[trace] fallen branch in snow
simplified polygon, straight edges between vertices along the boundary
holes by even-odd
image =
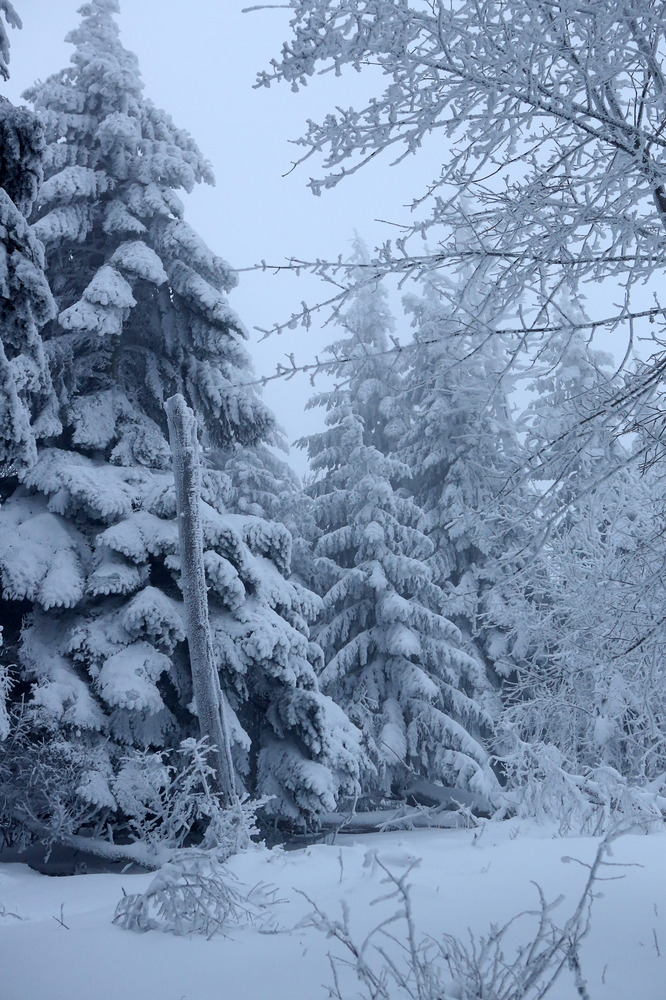
[[[70,927],[65,923],[64,918],[64,905],[65,904],[61,903],[60,912],[60,917],[53,915],[53,919],[62,927],[67,930],[70,930]]]
[[[573,976],[575,993],[582,1000],[591,1000],[580,963],[580,945],[589,932],[595,884],[605,878],[600,873],[613,841],[620,834],[617,830],[601,842],[593,862],[589,865],[586,883],[571,916],[560,926],[553,921],[552,912],[563,898],[548,903],[538,884],[539,910],[521,912],[500,927],[492,926],[486,935],[476,938],[470,935],[468,944],[450,933],[438,941],[430,937],[418,938],[411,902],[409,877],[415,865],[411,863],[401,875],[396,875],[377,858],[377,865],[385,874],[383,881],[390,890],[376,902],[396,899],[399,908],[374,928],[359,945],[350,930],[349,907],[342,902],[342,920],[333,920],[306,896],[314,909],[310,923],[343,945],[345,957],[329,955],[334,984],[328,991],[333,1000],[346,1000],[350,995],[349,972],[361,984],[361,1000],[529,1000],[542,1000],[567,968]],[[536,918],[536,927],[526,943],[515,946],[508,940],[510,933],[515,936],[515,924],[525,918]],[[395,925],[403,927],[401,936],[396,936]],[[513,947],[513,955],[504,949]]]
[[[392,808],[381,808],[366,812],[354,812],[350,814],[334,813],[327,813],[319,817],[320,827],[324,833],[334,833],[354,831],[361,832],[385,832],[391,830],[431,828],[456,829],[474,827],[479,821],[468,807],[460,805],[458,809],[452,809],[450,805],[420,806],[410,806],[405,804]]]

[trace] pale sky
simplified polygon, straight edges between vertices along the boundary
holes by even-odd
[[[123,44],[138,55],[147,96],[172,115],[176,124],[189,130],[214,167],[217,187],[201,186],[186,202],[186,217],[214,250],[236,267],[245,269],[261,260],[280,264],[290,255],[306,258],[336,258],[349,252],[354,230],[372,247],[395,235],[395,230],[375,220],[403,221],[409,214],[405,206],[436,173],[441,152],[435,147],[397,167],[378,162],[316,199],[306,187],[311,171],[308,164],[285,177],[297,150],[288,142],[302,134],[307,117],[320,118],[335,105],[358,103],[369,93],[370,83],[350,69],[342,80],[328,74],[313,81],[304,92],[293,94],[287,86],[253,89],[257,71],[266,67],[289,34],[287,10],[274,9],[242,14],[248,0],[121,0],[120,28]],[[252,328],[288,318],[304,298],[310,304],[331,295],[329,290],[314,279],[242,273],[240,285],[231,295],[231,303],[252,333],[251,349],[257,375],[273,373],[277,359],[293,351],[298,362],[308,361],[338,334],[331,326],[322,334],[299,330],[261,341]],[[25,87],[67,66],[72,48],[63,41],[66,33],[78,24],[80,0],[13,0],[24,25],[22,32],[11,31],[11,77],[2,92],[16,103]],[[321,423],[320,415],[303,409],[313,390],[303,374],[286,383],[273,383],[263,392],[291,441]],[[307,466],[303,453],[293,449],[289,461],[302,473]]]
[[[329,73],[311,80],[307,88],[295,95],[286,85],[254,90],[255,74],[279,54],[283,41],[289,37],[289,11],[280,8],[241,13],[253,0],[121,0],[120,29],[124,45],[138,55],[147,97],[171,114],[176,124],[189,130],[214,167],[217,187],[200,186],[186,201],[186,217],[217,253],[241,270],[262,260],[279,265],[289,257],[334,259],[348,255],[355,230],[373,248],[400,233],[381,219],[400,224],[411,217],[407,206],[437,174],[447,152],[439,133],[415,155],[394,168],[382,157],[316,199],[306,186],[311,173],[322,174],[314,160],[286,175],[299,150],[289,143],[303,133],[307,118],[319,119],[336,106],[362,105],[378,82],[347,68],[341,79]],[[287,320],[304,299],[310,305],[329,297],[331,288],[312,278],[245,272],[229,300],[251,333],[250,347],[257,376],[273,374],[277,362],[293,352],[297,363],[309,362],[340,334],[337,328],[292,331],[263,341],[253,327],[267,328],[274,322]],[[11,79],[1,90],[17,104],[25,87],[67,66],[72,49],[63,38],[79,21],[80,0],[13,0],[24,24],[23,31],[11,31]],[[323,412],[303,409],[314,391],[306,374],[270,383],[263,392],[290,441],[323,426]],[[588,286],[589,305],[605,316],[615,289]],[[601,332],[594,344],[622,357],[625,347],[624,333]],[[289,463],[302,474],[308,470],[304,452],[292,449]],[[398,317],[398,333],[404,343],[410,337],[404,318]],[[389,287],[395,311],[399,312],[399,293]],[[325,389],[326,381],[317,380],[317,390]]]

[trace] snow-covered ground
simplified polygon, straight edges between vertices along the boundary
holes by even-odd
[[[416,926],[423,935],[480,933],[537,904],[536,881],[549,899],[565,896],[554,915],[563,923],[576,905],[588,874],[584,865],[563,858],[591,863],[599,842],[590,838],[559,838],[536,826],[512,821],[473,831],[432,830],[339,837],[336,843],[287,852],[257,848],[230,861],[230,868],[248,887],[260,881],[274,885],[281,900],[273,912],[280,930],[266,934],[253,927],[238,928],[228,937],[179,937],[155,931],[137,935],[110,923],[123,888],[130,893],[143,891],[154,877],[149,874],[90,874],[48,878],[19,863],[0,864],[0,997],[4,1000],[278,1000],[323,1000],[332,981],[326,954],[338,946],[319,931],[301,924],[312,908],[299,889],[332,917],[339,917],[341,900],[349,904],[353,931],[359,938],[395,909],[395,901],[369,905],[386,891],[374,853],[398,874],[410,860],[421,862],[410,874]],[[628,866],[602,870],[611,880],[598,883],[591,930],[582,947],[582,962],[591,1000],[662,1000],[666,995],[666,833],[626,836],[614,842],[612,862]],[[576,997],[573,982],[567,971],[550,995],[554,1000]],[[513,933],[526,939],[530,921],[517,924]]]

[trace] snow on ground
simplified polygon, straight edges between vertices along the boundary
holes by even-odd
[[[339,837],[336,843],[287,852],[257,848],[230,861],[230,869],[249,886],[261,881],[275,885],[282,900],[274,912],[281,930],[270,935],[245,926],[226,938],[177,937],[155,931],[140,935],[120,929],[110,923],[123,886],[128,893],[143,891],[152,879],[150,874],[92,874],[47,878],[20,863],[0,864],[0,997],[4,1000],[273,1000],[323,1000],[332,981],[326,954],[338,946],[316,929],[298,925],[312,908],[296,890],[306,893],[329,915],[339,918],[342,899],[349,904],[353,929],[359,938],[395,909],[395,903],[369,904],[387,890],[372,852],[397,873],[412,859],[421,863],[410,875],[416,923],[422,934],[482,932],[537,903],[536,880],[549,900],[565,895],[555,914],[564,923],[577,902],[588,875],[583,864],[561,862],[564,855],[590,864],[599,842],[591,838],[559,838],[533,825],[515,821],[488,825],[481,831],[425,830]],[[666,833],[624,836],[613,844],[613,863],[631,865],[603,871],[613,879],[599,884],[591,931],[582,948],[583,970],[592,1000],[662,1000],[666,995]],[[553,1000],[573,1000],[576,991],[567,973],[550,995]],[[518,924],[516,933],[527,937],[528,924]]]

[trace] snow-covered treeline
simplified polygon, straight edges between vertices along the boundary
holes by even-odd
[[[358,239],[352,260],[314,267],[344,284],[334,316],[339,332],[323,365],[335,383],[311,399],[325,414],[325,429],[302,439],[312,470],[304,486],[274,450],[281,442],[278,424],[252,383],[244,324],[230,303],[237,276],[187,222],[180,194],[214,178],[194,139],[145,97],[137,59],[120,43],[116,0],[90,0],[80,10],[70,66],[27,91],[30,109],[0,103],[0,625],[0,823],[4,840],[176,847],[202,839],[215,808],[190,666],[177,505],[165,402],[178,393],[194,416],[202,462],[196,493],[208,608],[211,705],[224,712],[227,752],[239,796],[264,800],[259,821],[284,833],[399,804],[445,803],[489,815],[546,811],[578,827],[616,812],[661,811],[665,761],[663,485],[658,357],[619,372],[588,340],[597,323],[582,311],[585,278],[625,281],[625,318],[633,315],[629,294],[634,282],[651,278],[663,247],[662,108],[662,28],[649,1],[619,21],[599,3],[559,6],[544,30],[542,3],[498,5],[460,4],[435,16],[404,0],[294,0],[294,39],[269,77],[300,83],[320,62],[359,67],[377,58],[395,80],[379,104],[309,128],[308,155],[327,150],[329,168],[443,126],[454,144],[423,231],[440,234],[440,250],[421,258],[385,247],[374,256]],[[396,270],[420,275],[393,317],[382,279]],[[605,76],[591,62],[589,88],[558,97],[592,47]],[[481,173],[509,160],[522,165],[505,191],[485,183]],[[639,81],[644,95],[629,115],[622,102]],[[553,125],[547,141],[529,132],[538,116]],[[9,54],[4,26],[0,34],[0,75],[6,76]],[[513,39],[514,62],[499,59],[506,38]],[[526,81],[519,58],[537,52]],[[12,25],[18,18],[7,2],[0,9]]]

